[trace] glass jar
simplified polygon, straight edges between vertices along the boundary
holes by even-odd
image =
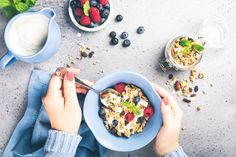
[[[172,38],[167,44],[164,51],[164,59],[160,62],[160,66],[161,68],[164,72],[170,69],[181,70],[186,70],[191,69],[197,65],[200,61],[202,58],[204,52],[200,54],[198,58],[195,63],[186,66],[178,64],[172,56],[171,53],[171,49],[176,40],[177,40],[183,37],[188,37],[192,39],[196,42],[199,43],[204,46],[205,50],[210,48],[217,49],[222,47],[226,44],[229,39],[229,29],[227,25],[224,20],[220,19],[221,18],[213,17],[215,18],[210,18],[205,20],[202,24],[199,31],[198,35],[197,36],[199,37],[194,37],[190,35],[182,35]]]

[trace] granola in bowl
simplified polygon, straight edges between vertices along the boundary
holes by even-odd
[[[111,92],[102,93],[101,98],[101,103],[99,113],[99,115],[102,119],[107,130],[114,135],[122,137],[126,137],[128,138],[132,135],[136,133],[141,133],[146,124],[150,117],[154,114],[154,110],[148,99],[140,88],[132,84],[118,83],[113,88],[120,94],[116,94]]]

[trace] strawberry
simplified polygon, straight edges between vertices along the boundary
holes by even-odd
[[[100,11],[95,7],[91,7],[89,13],[90,16],[92,21],[95,23],[99,23],[101,20]]]
[[[125,115],[125,120],[128,122],[132,121],[134,118],[134,117],[133,113],[130,113],[130,112]]]
[[[80,20],[80,24],[86,26],[90,24],[91,22],[90,18],[88,16],[82,15],[81,19]]]
[[[123,83],[119,83],[115,85],[115,90],[120,93],[122,93],[125,89],[125,84]]]
[[[75,15],[78,16],[82,16],[84,14],[82,9],[80,8],[76,8],[75,11]]]
[[[148,118],[152,116],[154,112],[153,108],[150,106],[149,106],[145,108],[143,112],[144,116]]]
[[[81,6],[85,6],[83,5],[89,0],[80,0],[80,1]]]
[[[99,0],[100,4],[105,5],[108,3],[108,0]]]

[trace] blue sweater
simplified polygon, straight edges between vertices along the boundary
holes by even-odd
[[[45,157],[74,157],[77,148],[79,144],[82,139],[82,137],[78,135],[74,135],[59,131],[54,130],[50,130],[49,133],[44,149],[45,149]],[[183,147],[179,147],[163,157],[187,157],[182,148]]]

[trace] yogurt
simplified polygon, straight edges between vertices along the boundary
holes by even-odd
[[[20,17],[14,21],[9,30],[9,41],[13,50],[12,51],[18,55],[23,56],[30,56],[35,54],[41,50],[45,43],[47,39],[48,32],[49,18],[46,16],[42,14],[33,14],[31,15],[25,15]]]

